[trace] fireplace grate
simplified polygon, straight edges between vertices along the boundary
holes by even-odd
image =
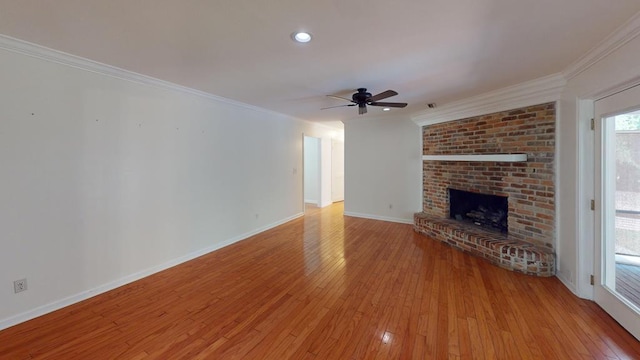
[[[508,197],[487,194],[483,194],[454,189],[449,188],[450,217],[456,220],[472,223],[479,226],[504,233],[508,233]]]

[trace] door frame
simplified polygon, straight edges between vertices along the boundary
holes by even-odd
[[[608,313],[635,337],[640,340],[640,312],[635,305],[612,290],[605,284],[615,282],[615,258],[615,250],[612,244],[605,244],[604,239],[613,234],[605,234],[608,228],[611,232],[611,224],[605,225],[608,220],[604,215],[616,210],[611,195],[605,196],[612,188],[605,178],[604,173],[613,171],[612,167],[615,163],[615,158],[611,158],[611,151],[605,159],[604,146],[615,140],[615,129],[610,122],[606,122],[602,120],[613,116],[640,109],[640,86],[635,86],[602,98],[594,102],[594,166],[593,171],[595,208],[593,259],[594,263],[594,289],[593,300]],[[605,258],[607,251],[614,253],[609,255],[609,263]],[[606,251],[602,250],[607,247]]]
[[[305,134],[306,133],[302,133],[302,204],[303,212],[307,211],[306,210],[305,187],[305,177],[306,173],[305,169],[307,164],[305,164],[305,153],[308,149],[305,145],[305,138],[312,138],[317,140],[317,168],[318,176],[317,180],[318,190],[317,197],[318,197],[316,205],[319,207],[321,206],[322,198],[322,138]]]
[[[595,220],[594,212],[590,208],[590,200],[594,198],[594,178],[595,172],[593,155],[595,151],[594,140],[595,136],[590,124],[594,116],[594,102],[600,100],[636,86],[640,86],[640,76],[634,76],[621,81],[591,90],[576,96],[575,120],[577,124],[576,144],[577,174],[574,206],[578,208],[575,229],[577,238],[575,246],[576,260],[575,267],[569,270],[566,278],[560,277],[562,282],[578,296],[585,299],[594,300],[594,286],[590,284],[590,276],[594,274],[594,250],[595,244],[594,228],[588,224],[594,224]],[[558,254],[558,264],[562,259],[564,255]],[[559,134],[563,136],[575,136],[572,134]],[[562,101],[558,107],[562,108]],[[567,119],[558,121],[572,121]],[[575,275],[570,271],[575,271]]]

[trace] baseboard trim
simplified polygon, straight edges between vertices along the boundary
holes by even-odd
[[[396,218],[390,217],[380,216],[376,215],[359,213],[353,212],[349,212],[345,211],[343,215],[348,216],[376,220],[392,222],[406,224],[413,224],[413,218],[409,219]]]
[[[558,278],[563,285],[567,288],[575,295],[579,297],[581,297],[580,296],[577,291],[577,290],[573,284],[559,272],[557,270],[556,274],[556,278]]]
[[[304,216],[304,213],[299,213],[292,216],[229,239],[211,246],[193,252],[161,264],[129,275],[88,290],[79,293],[13,316],[0,320],[0,331],[10,327],[46,314],[101,294],[127,284],[194,259],[235,243],[288,222]]]

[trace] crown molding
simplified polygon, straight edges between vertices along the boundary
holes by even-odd
[[[420,126],[424,126],[504,111],[517,108],[555,101],[559,100],[566,81],[562,74],[558,73],[500,89],[466,99],[447,104],[440,108],[433,110],[428,110],[417,114],[412,117],[413,121]]]
[[[199,90],[180,85],[148,76],[74,55],[63,52],[25,41],[0,34],[0,48],[8,51],[75,68],[86,71],[116,78],[127,81],[151,86],[162,89],[184,93],[246,109],[278,116],[282,116],[296,120],[301,120],[287,115],[241,102],[218,96]]]
[[[597,45],[566,68],[563,72],[564,77],[569,80],[575,77],[615,51],[633,39],[640,35],[640,12],[638,12]]]
[[[600,90],[596,92],[587,93],[582,97],[585,99],[591,99],[595,101],[600,100],[623,91],[631,88],[640,85],[640,74],[639,76],[635,76],[623,82],[607,88]]]

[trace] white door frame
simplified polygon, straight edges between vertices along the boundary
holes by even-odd
[[[608,243],[603,239],[615,237],[615,225],[605,215],[615,211],[615,183],[611,183],[604,175],[615,171],[615,154],[611,151],[604,153],[604,147],[615,141],[615,125],[610,121],[602,121],[609,117],[635,110],[640,109],[640,85],[596,101],[594,105],[594,122],[595,128],[594,151],[594,193],[596,206],[594,226],[594,301],[600,306],[633,335],[640,340],[640,312],[637,307],[610,288],[607,284],[615,284],[615,244]]]

